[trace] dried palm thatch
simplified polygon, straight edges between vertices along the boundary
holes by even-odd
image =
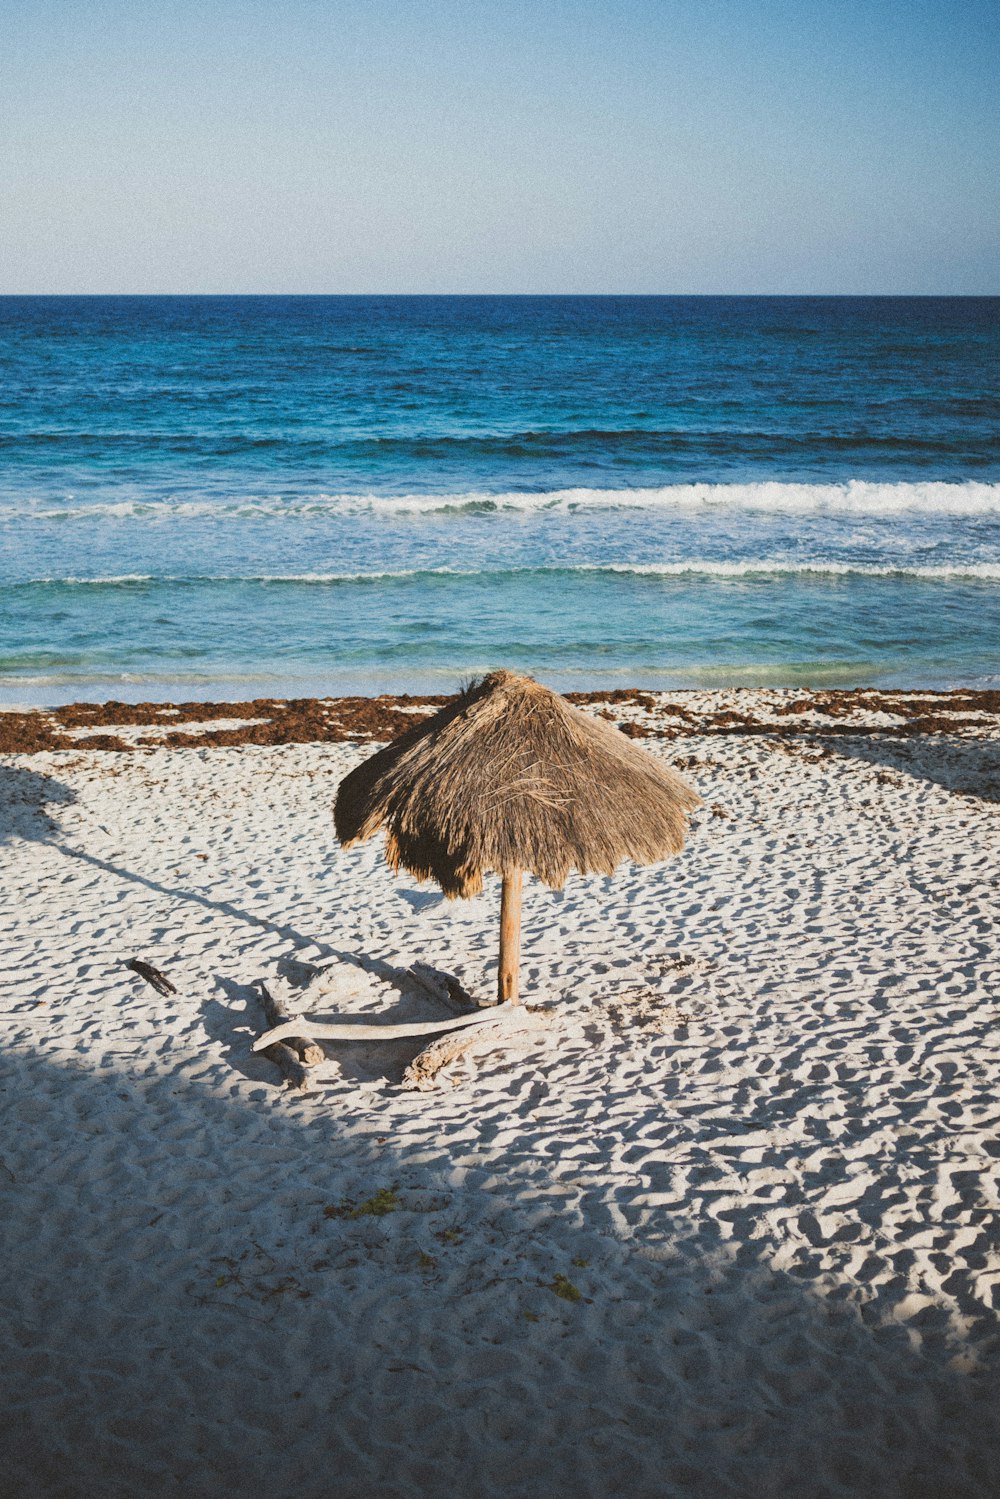
[[[608,723],[584,714],[530,678],[498,670],[474,684],[432,718],[419,724],[350,773],[340,784],[335,810],[336,830],[346,847],[386,828],[388,862],[422,879],[434,878],[449,897],[476,895],[482,888],[484,872],[494,871],[503,877],[498,996],[517,1004],[522,871],[529,870],[555,889],[562,886],[571,869],[609,874],[623,861],[654,862],[681,851],[688,814],[701,801],[676,772],[644,752]]]
[[[701,800],[676,772],[641,749],[610,724],[575,709],[559,695],[526,677],[499,670],[471,685],[451,703],[363,763],[340,783],[335,810],[336,832],[346,847],[386,828],[386,858],[393,869],[405,868],[419,880],[433,877],[449,897],[476,895],[482,888],[484,871],[506,876],[527,869],[553,888],[562,888],[570,871],[610,874],[623,860],[652,863],[682,850],[688,814]]]

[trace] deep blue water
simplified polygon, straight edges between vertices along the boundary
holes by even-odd
[[[0,299],[0,697],[8,701],[59,701],[78,697],[213,696],[452,686],[461,675],[499,663],[524,668],[557,685],[811,683],[932,685],[996,681],[1000,607],[1000,299],[926,298],[69,297]]]

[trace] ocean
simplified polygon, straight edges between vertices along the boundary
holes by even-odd
[[[753,297],[198,297],[0,297],[0,701],[14,703],[453,690],[461,679],[499,664],[528,671],[556,687],[847,686],[996,686],[1000,678],[1000,299]]]

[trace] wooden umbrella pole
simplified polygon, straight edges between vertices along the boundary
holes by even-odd
[[[519,977],[522,871],[518,869],[503,876],[501,904],[500,938],[498,974],[498,997],[501,1002],[508,1002],[514,1005],[519,1004]]]

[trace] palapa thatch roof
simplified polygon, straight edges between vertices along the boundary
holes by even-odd
[[[688,814],[701,800],[676,772],[634,744],[613,725],[575,709],[560,696],[529,678],[498,670],[470,686],[451,703],[361,764],[340,783],[335,810],[336,831],[345,846],[366,839],[384,826],[387,836],[386,859],[395,870],[402,866],[419,879],[432,877],[450,897],[479,894],[485,871],[506,875],[525,868],[554,888],[561,888],[570,870],[610,874],[624,859],[649,864],[681,851]]]

